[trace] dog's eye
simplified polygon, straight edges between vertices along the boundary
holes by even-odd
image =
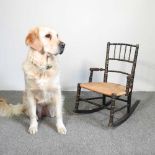
[[[50,39],[51,41],[52,37],[51,34],[46,34],[45,37]]]

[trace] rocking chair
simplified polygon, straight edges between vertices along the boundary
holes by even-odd
[[[77,93],[75,107],[74,112],[77,113],[81,113],[86,114],[96,112],[103,109],[107,109],[110,110],[110,117],[108,127],[113,127],[117,126],[121,124],[129,118],[136,108],[140,101],[141,100],[136,100],[134,104],[131,105],[132,92],[136,65],[138,53],[139,45],[134,45],[123,43],[112,43],[108,42],[107,45],[106,58],[105,65],[105,69],[101,68],[90,68],[90,72],[89,81],[88,83],[78,83],[77,88]],[[107,81],[109,72],[120,73],[126,75],[126,86],[116,83],[112,83]],[[113,62],[111,61],[115,62],[117,61],[125,63],[130,63],[131,65],[131,71],[128,73],[123,71],[117,70],[110,70],[109,67],[109,62]],[[81,95],[81,88],[94,92],[101,94],[101,97],[82,98]],[[93,74],[93,73],[97,71],[104,71],[104,78],[103,82],[92,82]],[[96,106],[97,107],[87,110],[80,110],[79,107],[79,101],[83,101],[91,104]],[[114,114],[119,111],[123,110],[125,108],[127,109],[125,113],[122,117],[115,121],[114,120]],[[117,100],[121,101],[127,103],[119,108],[114,107]],[[91,101],[96,99],[102,99],[102,103],[101,104]],[[110,101],[106,102],[106,97],[110,97]],[[133,55],[133,58],[131,58],[131,55]],[[112,53],[113,56],[111,56],[111,51]]]

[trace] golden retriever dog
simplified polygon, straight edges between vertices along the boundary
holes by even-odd
[[[43,116],[49,115],[52,117],[56,116],[56,123],[57,131],[61,134],[66,134],[67,131],[64,125],[63,120],[62,110],[63,106],[63,98],[61,92],[60,77],[59,68],[58,55],[63,53],[65,47],[65,43],[59,40],[58,34],[52,29],[45,27],[34,27],[28,34],[25,41],[27,46],[29,47],[27,58],[23,64],[23,67],[25,79],[25,90],[23,96],[23,104],[11,105],[13,104],[7,104],[5,100],[0,99],[0,116],[8,116],[17,115],[25,113],[29,116],[30,120],[30,125],[28,130],[30,134],[35,134],[38,130],[38,124],[37,120]]]

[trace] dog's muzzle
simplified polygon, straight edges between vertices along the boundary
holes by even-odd
[[[65,43],[64,42],[60,42],[59,45],[59,52],[60,50],[59,54],[62,54],[64,50],[65,46]]]

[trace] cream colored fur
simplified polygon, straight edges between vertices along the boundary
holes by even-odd
[[[57,129],[60,134],[66,134],[67,131],[64,125],[63,120],[62,110],[63,106],[63,99],[61,94],[60,75],[59,67],[58,54],[62,53],[64,49],[64,43],[59,40],[57,33],[53,30],[49,28],[45,27],[36,27],[31,30],[28,34],[26,38],[26,43],[29,47],[28,54],[26,59],[23,64],[23,68],[25,77],[25,91],[23,97],[23,104],[15,105],[7,104],[3,99],[4,103],[0,103],[0,116],[8,116],[17,115],[25,113],[29,116],[30,120],[30,126],[28,130],[30,134],[35,134],[38,130],[38,126],[36,110],[38,105],[41,106],[47,105],[49,111],[51,116],[52,117],[56,116],[56,125]],[[47,66],[51,66],[48,68],[47,70]]]
[[[24,114],[26,109],[24,104],[18,104],[16,105],[8,104],[5,99],[0,98],[0,116],[5,117],[11,117],[15,115],[16,116],[23,114]]]

